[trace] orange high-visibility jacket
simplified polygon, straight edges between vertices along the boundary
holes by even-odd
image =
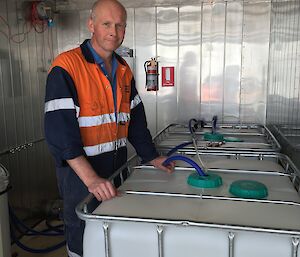
[[[145,162],[157,158],[157,153],[152,142],[151,136],[147,127],[143,104],[136,90],[132,73],[128,65],[120,56],[116,55],[118,63],[116,74],[116,92],[117,98],[115,111],[114,105],[112,88],[108,79],[94,61],[93,57],[85,42],[79,47],[61,54],[55,59],[48,75],[46,91],[45,116],[45,129],[46,139],[53,154],[56,160],[57,166],[61,166],[65,160],[71,159],[83,154],[87,156],[92,162],[100,165],[104,163],[110,161],[109,155],[117,151],[122,148],[126,148],[127,136]],[[124,155],[121,159],[124,161]]]

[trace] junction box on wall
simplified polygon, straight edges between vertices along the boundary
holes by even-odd
[[[53,24],[53,11],[54,7],[52,2],[44,1],[24,1],[22,5],[23,14],[26,21],[30,22],[33,26],[38,25],[42,25],[47,24],[48,26],[52,26]]]

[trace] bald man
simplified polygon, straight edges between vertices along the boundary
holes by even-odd
[[[173,172],[174,163],[167,167],[162,165],[165,157],[159,156],[152,142],[152,138],[148,129],[143,104],[136,89],[132,72],[126,62],[114,52],[119,47],[123,41],[125,33],[127,14],[125,8],[116,0],[100,0],[94,3],[88,22],[88,28],[92,35],[91,39],[85,40],[79,47],[60,54],[54,61],[49,71],[46,87],[45,106],[45,135],[50,151],[54,157],[59,190],[64,202],[64,210],[63,214],[68,253],[69,257],[77,257],[83,254],[82,243],[84,227],[84,223],[76,216],[75,207],[90,192],[100,201],[108,200],[118,195],[117,188],[107,179],[127,161],[127,138],[134,147],[143,162],[149,162],[156,167],[167,172]]]

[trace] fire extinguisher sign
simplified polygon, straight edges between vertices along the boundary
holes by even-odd
[[[174,67],[162,67],[162,86],[165,87],[169,87],[174,86]]]

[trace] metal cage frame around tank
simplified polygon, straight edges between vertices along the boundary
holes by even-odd
[[[262,227],[249,227],[233,225],[196,222],[185,220],[175,220],[151,219],[141,217],[137,218],[117,216],[102,215],[94,214],[92,213],[95,208],[99,204],[91,194],[77,206],[76,211],[79,218],[86,221],[89,220],[102,220],[102,230],[104,234],[105,244],[105,256],[110,257],[111,255],[109,230],[110,232],[110,223],[118,221],[119,222],[150,223],[156,226],[158,250],[157,257],[164,257],[164,246],[163,241],[164,227],[169,225],[180,226],[188,226],[221,229],[222,231],[226,231],[228,239],[228,257],[234,257],[234,243],[237,237],[238,231],[272,233],[284,235],[290,237],[291,247],[291,257],[298,257],[298,251],[300,239],[300,230],[273,229]],[[231,152],[207,152],[201,154],[214,155],[218,155],[224,158],[231,158],[235,159],[244,158],[251,158],[259,160],[274,160],[280,163],[284,168],[284,172],[286,175],[290,175],[290,178],[299,195],[300,187],[300,172],[291,161],[288,157],[282,154],[271,152],[268,153],[264,152],[255,153],[251,152],[240,151],[235,153]],[[143,166],[133,166],[139,163],[136,155],[117,171],[114,174],[111,178],[112,180],[121,174],[126,168],[129,176],[134,169]],[[204,200],[209,197],[203,195],[193,196]],[[288,202],[287,205],[296,205],[300,207],[300,203]],[[123,193],[132,194],[138,194],[141,192],[132,192],[128,191]],[[243,201],[243,199],[224,199],[223,200]],[[270,201],[262,200],[266,203]],[[252,200],[256,202],[260,200]]]
[[[230,151],[213,151],[205,152],[207,151],[202,151],[197,153],[201,156],[212,156],[224,159],[230,159],[234,160],[249,159],[261,161],[265,160],[269,160],[279,164],[283,168],[284,172],[283,174],[289,176],[292,183],[294,187],[300,196],[300,172],[299,170],[288,156],[284,154],[275,152],[257,152],[235,151],[236,152]],[[209,168],[210,171],[219,171],[223,172],[232,171],[232,170],[216,168]],[[183,153],[187,156],[195,156],[197,155],[195,151],[187,151]],[[180,169],[191,170],[192,172],[193,168],[191,167],[180,167]],[[271,172],[265,171],[254,171],[263,174],[267,174]],[[150,167],[146,165],[139,165],[139,168]],[[235,169],[235,172],[241,172],[242,170]],[[159,153],[163,154],[166,152],[161,152]]]
[[[228,148],[220,146],[219,147],[203,146],[198,146],[198,150],[207,152],[212,151],[237,151],[260,152],[280,152],[281,146],[279,142],[267,127],[263,125],[255,124],[245,124],[241,125],[235,124],[218,124],[218,127],[224,129],[233,130],[225,135],[234,136],[234,135],[249,136],[258,136],[263,137],[266,141],[265,145],[269,146],[269,148],[256,148],[240,147],[243,143],[231,143],[232,145],[236,144],[236,147]],[[177,134],[186,135],[190,134],[189,130],[187,126],[183,124],[172,123],[157,133],[153,140],[155,144],[159,150],[164,150],[171,149],[174,145],[160,146],[159,144],[164,140],[168,140],[171,135]],[[177,151],[183,153],[187,151],[191,151],[194,147],[191,143],[191,147],[185,147]],[[176,132],[172,131],[175,127],[179,127],[186,128],[186,132]],[[204,131],[196,131],[194,135],[204,135]],[[211,129],[211,125],[205,125],[203,129]],[[201,140],[200,142],[206,142]],[[261,143],[255,143],[258,144],[263,144]],[[243,132],[240,131],[243,130]]]

